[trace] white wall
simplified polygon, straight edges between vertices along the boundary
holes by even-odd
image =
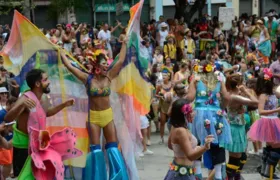
[[[175,5],[173,0],[163,0],[163,6],[171,6]]]

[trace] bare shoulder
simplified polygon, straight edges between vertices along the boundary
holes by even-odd
[[[262,101],[266,101],[268,97],[267,95],[263,94],[262,93],[259,97],[259,100]]]
[[[190,133],[189,133],[187,129],[183,128],[176,128],[176,130],[174,131],[176,138],[176,140],[180,140],[183,139],[188,138]]]
[[[24,102],[28,99],[25,95],[22,95],[22,96],[18,98],[18,99],[13,107],[13,108],[17,108],[17,109],[20,107],[24,108],[22,109],[18,109],[20,110],[25,110],[23,111],[27,110],[22,106]]]

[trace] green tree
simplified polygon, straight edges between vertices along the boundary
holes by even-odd
[[[74,10],[78,10],[84,8],[84,7],[89,5],[91,6],[88,2],[90,1],[82,0],[51,0],[51,3],[49,8],[48,9],[49,18],[52,18],[57,19],[58,16],[62,14],[63,14],[69,10],[73,9]]]
[[[16,8],[23,9],[24,7],[24,0],[3,0],[5,1],[0,1],[0,15],[8,15],[10,11]]]
[[[206,0],[196,0],[194,4],[192,5],[189,4],[187,0],[173,0],[175,4],[175,18],[177,19],[181,19],[179,18],[184,17],[185,21],[189,23],[191,20],[193,16],[197,11],[200,17],[202,17],[202,11],[206,4]]]

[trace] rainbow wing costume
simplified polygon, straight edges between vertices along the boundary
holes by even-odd
[[[55,132],[60,131],[66,127],[71,127],[77,135],[77,143],[76,148],[83,152],[83,156],[65,161],[65,179],[82,179],[86,160],[86,156],[89,149],[88,133],[86,127],[88,108],[88,99],[84,85],[64,67],[60,58],[60,52],[59,47],[53,44],[41,33],[39,29],[23,16],[19,12],[15,11],[13,23],[10,38],[7,44],[0,53],[4,58],[4,65],[9,71],[13,72],[17,81],[21,87],[21,92],[25,92],[28,89],[25,80],[26,73],[34,68],[39,68],[44,70],[48,73],[51,84],[51,93],[43,99],[43,105],[57,105],[69,98],[74,98],[76,103],[70,108],[65,109],[56,115],[47,119],[47,129],[51,134]],[[114,112],[114,120],[116,127],[118,139],[120,144],[126,165],[128,169],[129,179],[134,180],[139,179],[135,161],[135,152],[142,150],[141,139],[141,128],[140,115],[146,115],[149,111],[152,92],[152,86],[149,82],[145,74],[148,64],[147,58],[142,56],[140,32],[140,20],[142,8],[144,0],[139,0],[141,1],[131,8],[130,12],[131,16],[128,27],[127,34],[129,38],[127,54],[125,61],[118,77],[112,80],[112,93],[110,97],[111,104]],[[69,56],[72,61],[79,65],[75,59]],[[110,65],[113,67],[118,58]]]
[[[81,179],[85,163],[86,155],[88,151],[88,136],[86,128],[86,124],[88,107],[88,99],[86,94],[86,90],[82,83],[67,70],[62,63],[59,53],[59,48],[48,40],[38,28],[34,25],[25,17],[15,10],[10,38],[7,44],[0,53],[4,58],[4,65],[7,70],[12,72],[15,76],[15,79],[21,87],[21,91],[22,93],[28,90],[25,80],[26,73],[32,69],[37,68],[43,69],[48,73],[51,84],[51,93],[47,96],[43,97],[43,105],[47,106],[50,105],[57,105],[69,98],[75,98],[75,104],[73,107],[65,109],[56,115],[47,119],[47,129],[51,134],[62,130],[66,127],[71,127],[77,135],[77,141],[76,148],[83,151],[83,156],[65,161],[65,178],[70,178]]]

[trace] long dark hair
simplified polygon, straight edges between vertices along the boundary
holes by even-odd
[[[262,94],[271,95],[273,94],[273,77],[269,80],[265,80],[264,78],[264,74],[262,71],[259,75],[258,79],[257,80],[256,93],[258,96]]]
[[[171,118],[171,125],[176,128],[181,127],[185,127],[186,123],[186,121],[184,113],[182,111],[182,107],[186,104],[188,104],[188,101],[184,99],[180,99],[176,100],[172,105]]]
[[[258,78],[251,78],[253,79],[248,79],[246,83],[246,86],[250,89],[254,90],[256,93],[257,79]]]

